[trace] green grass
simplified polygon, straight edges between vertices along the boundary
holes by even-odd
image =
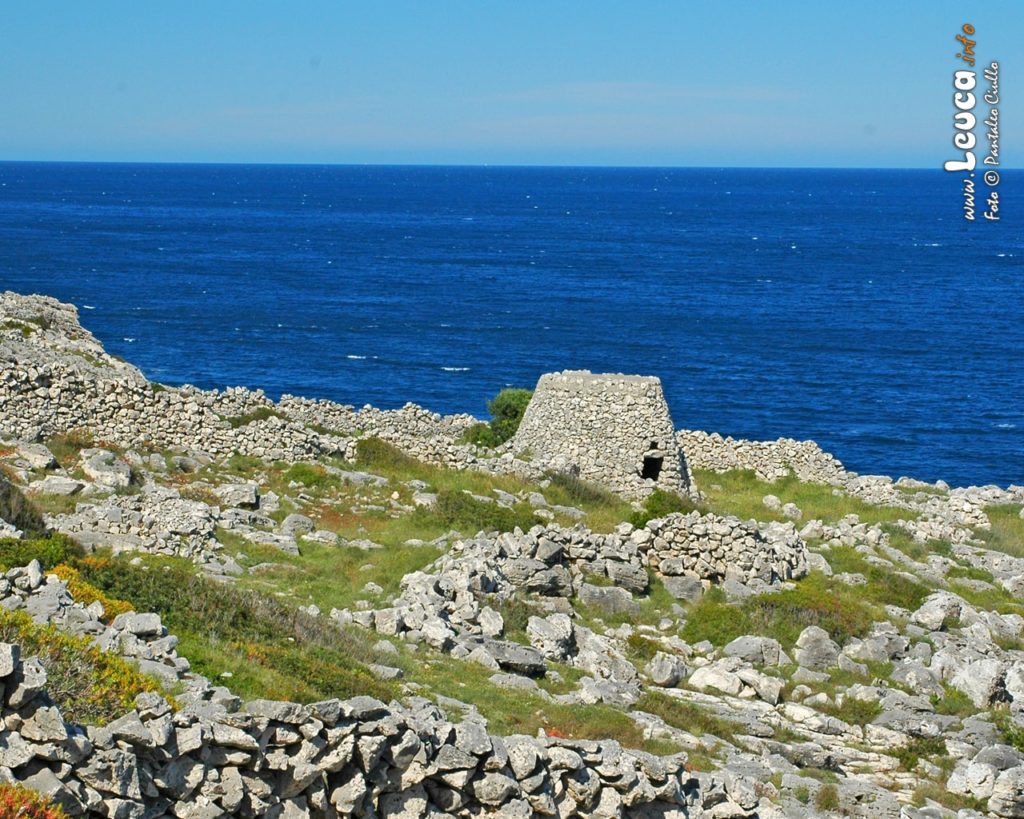
[[[970,716],[978,711],[967,694],[959,690],[945,685],[943,696],[932,695],[930,699],[937,714],[962,717]]]
[[[879,566],[870,562],[854,548],[849,546],[834,546],[825,555],[834,571],[838,573],[858,573],[865,576],[867,583],[857,588],[865,600],[882,605],[895,605],[911,610],[916,610],[934,589],[930,586],[891,569]]]
[[[841,645],[849,638],[866,634],[875,620],[886,619],[879,607],[865,599],[859,588],[835,582],[818,572],[813,572],[790,589],[752,597],[739,604],[728,604],[721,590],[713,589],[699,601],[691,605],[680,636],[692,643],[707,639],[719,647],[742,635],[753,634],[774,637],[788,648],[794,644],[804,628],[811,625],[819,626]]]
[[[465,490],[480,495],[493,495],[495,488],[513,494],[538,491],[543,493],[550,504],[578,507],[586,514],[585,524],[596,532],[608,532],[628,517],[632,509],[627,502],[608,493],[587,491],[553,482],[546,489],[512,476],[494,475],[473,470],[453,470],[427,464],[407,456],[391,444],[376,438],[365,438],[357,443],[357,467],[387,478],[396,485],[413,480],[424,481],[434,492],[461,492]],[[427,516],[421,516],[421,520],[430,520]]]
[[[525,531],[541,522],[533,513],[528,504],[521,503],[509,509],[496,503],[479,500],[467,492],[448,489],[438,491],[437,503],[429,508],[419,507],[412,516],[427,525],[438,524],[448,529],[455,529],[467,535],[475,534],[479,531],[490,531],[509,532],[519,528]]]
[[[288,467],[280,477],[287,483],[295,482],[308,489],[312,489],[321,492],[338,489],[342,484],[341,478],[331,474],[322,466],[310,463],[300,462]]]
[[[889,524],[883,524],[883,529],[889,536],[890,546],[902,552],[912,559],[918,562],[925,562],[931,554],[949,557],[952,553],[952,546],[948,541],[932,540],[922,543],[915,541],[905,529]]]
[[[247,425],[256,421],[265,420],[274,417],[283,419],[287,417],[281,412],[273,408],[265,406],[262,406],[250,412],[237,416],[229,416],[224,418],[232,428],[236,429]]]
[[[842,703],[838,705],[832,702],[819,708],[820,711],[852,725],[864,726],[871,722],[882,713],[882,707],[879,702],[863,700],[847,696],[842,697]]]
[[[679,749],[661,742],[644,740],[642,731],[628,714],[619,709],[605,705],[565,705],[548,702],[535,693],[495,686],[488,680],[494,672],[471,662],[461,662],[435,653],[416,660],[409,678],[432,690],[474,705],[488,721],[488,731],[498,735],[519,734],[536,735],[539,728],[551,735],[576,739],[614,739],[628,747],[639,748],[654,753],[673,753]]]
[[[991,584],[995,584],[995,578],[993,574],[987,570],[974,567],[962,566],[954,566],[947,571],[946,578],[951,580],[959,578],[983,581]]]
[[[46,528],[37,505],[29,500],[16,485],[11,482],[4,473],[0,470],[0,518],[20,529],[27,535],[43,535]]]
[[[770,494],[778,496],[783,503],[794,502],[802,511],[804,520],[815,518],[828,522],[836,522],[849,514],[855,514],[865,523],[883,523],[913,516],[911,510],[871,505],[844,493],[833,495],[834,486],[800,481],[792,474],[773,483],[760,481],[752,470],[735,470],[723,473],[694,470],[696,483],[706,495],[705,507],[718,514],[734,515],[742,519],[773,520],[786,520],[781,512],[768,509],[763,503],[763,496]]]
[[[650,520],[664,517],[673,513],[686,513],[694,511],[698,508],[692,501],[677,494],[658,489],[645,499],[642,511],[633,512],[629,521],[637,528],[643,527]]]
[[[984,543],[986,548],[1002,552],[1017,557],[1024,557],[1024,520],[1019,517],[1022,507],[1018,505],[988,506],[985,511],[991,523],[991,530],[977,530],[977,534]]]
[[[634,706],[635,710],[646,712],[661,718],[666,724],[699,737],[709,734],[732,744],[737,744],[736,734],[743,727],[735,722],[719,717],[700,705],[672,697],[660,691],[648,690]]]
[[[356,600],[368,598],[361,590],[370,581],[384,588],[384,597],[397,594],[401,580],[405,575],[423,568],[441,554],[441,550],[427,546],[388,545],[384,548],[366,551],[353,547],[329,546],[311,541],[301,541],[300,556],[289,555],[274,548],[251,543],[219,531],[218,538],[225,543],[229,554],[243,554],[247,557],[240,561],[245,568],[260,563],[276,563],[278,567],[240,578],[237,584],[251,590],[280,595],[297,604],[306,605],[314,603],[326,613],[332,608],[351,608]]]
[[[921,759],[931,759],[948,756],[948,751],[944,740],[940,737],[929,738],[919,737],[912,737],[906,746],[892,750],[892,755],[896,757],[902,769],[908,771],[913,771]]]
[[[367,663],[385,661],[372,647],[375,638],[371,633],[340,628],[324,618],[311,617],[268,596],[219,584],[197,575],[186,561],[149,559],[139,566],[122,559],[100,559],[92,557],[73,562],[84,580],[110,596],[131,602],[137,610],[158,612],[167,628],[181,639],[181,652],[191,660],[197,671],[217,680],[225,670],[232,673],[232,690],[244,697],[274,697],[306,702],[327,698],[368,694],[387,701],[398,694],[395,684],[378,681],[367,669]]]

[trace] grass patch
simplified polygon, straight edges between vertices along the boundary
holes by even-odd
[[[568,501],[565,505],[575,505],[588,506],[601,505],[616,506],[622,502],[620,498],[605,488],[582,479],[578,474],[572,472],[558,471],[550,471],[544,474],[550,483],[549,489],[561,490],[564,495],[563,499]]]
[[[493,671],[470,662],[457,661],[442,655],[430,655],[417,661],[410,678],[434,690],[474,705],[488,721],[488,731],[498,735],[520,734],[535,735],[541,728],[550,736],[582,740],[615,739],[625,746],[657,753],[670,753],[681,750],[662,741],[645,740],[642,730],[626,712],[606,705],[565,705],[546,701],[535,693],[496,686],[489,681]]]
[[[732,744],[736,744],[736,734],[741,728],[740,724],[719,717],[699,705],[674,698],[659,691],[651,691],[645,692],[633,709],[655,715],[671,726],[698,736],[709,734]]]
[[[814,800],[815,807],[819,810],[827,812],[834,812],[839,809],[841,802],[837,785],[830,783],[826,783],[820,788],[815,795]]]
[[[924,562],[932,555],[938,555],[948,557],[952,556],[952,546],[948,541],[936,540],[930,540],[924,543],[914,540],[906,530],[890,524],[883,524],[883,529],[889,536],[890,546],[899,550],[915,561]]]
[[[80,724],[101,725],[120,716],[130,709],[137,695],[145,691],[163,692],[157,681],[140,673],[136,668],[116,655],[107,653],[94,646],[89,638],[69,635],[52,626],[35,624],[24,612],[8,612],[0,607],[0,641],[20,644],[23,656],[36,655],[47,673],[47,691],[67,721]]]
[[[813,624],[822,628],[841,645],[851,637],[865,635],[875,619],[884,619],[880,610],[865,600],[859,588],[835,582],[818,572],[814,572],[796,583],[794,588],[752,597],[740,604],[728,604],[722,590],[714,588],[699,601],[690,606],[687,619],[681,633],[682,638],[691,643],[707,640],[719,647],[742,635],[753,634],[774,637],[788,648],[794,644],[804,628]]]
[[[46,440],[46,444],[60,465],[65,469],[73,469],[78,463],[80,456],[80,452],[84,449],[96,446],[96,442],[90,431],[83,429],[76,429],[67,432],[54,435]]]
[[[86,558],[74,564],[84,579],[108,596],[130,601],[137,610],[158,612],[167,628],[181,639],[180,649],[198,671],[216,680],[225,671],[232,673],[232,690],[244,697],[271,697],[306,702],[327,698],[368,694],[388,701],[398,693],[395,685],[377,680],[365,666],[381,659],[370,645],[371,635],[342,629],[326,619],[309,616],[274,599],[248,590],[226,587],[197,575],[185,561],[149,561],[136,567],[121,559]]]
[[[414,519],[428,524],[437,523],[447,529],[455,529],[465,534],[474,534],[479,531],[490,531],[509,532],[519,528],[525,531],[541,522],[533,513],[528,504],[522,503],[510,508],[491,502],[479,500],[467,492],[444,489],[438,492],[437,501],[431,508],[420,507],[411,515]]]
[[[838,705],[832,702],[819,708],[822,712],[852,725],[865,726],[871,722],[882,713],[882,705],[878,702],[859,699],[846,695],[842,699],[842,703]]]
[[[648,521],[675,513],[686,513],[697,510],[697,506],[690,500],[679,495],[661,489],[657,489],[645,499],[643,510],[634,512],[630,517],[630,522],[637,528],[645,526]]]
[[[597,532],[608,532],[628,517],[631,511],[630,505],[616,496],[601,490],[593,491],[584,486],[575,487],[553,482],[546,488],[512,476],[496,475],[470,470],[453,470],[426,464],[408,456],[392,445],[377,438],[367,438],[357,442],[357,466],[387,478],[396,484],[418,479],[439,493],[448,490],[455,492],[466,490],[479,495],[491,495],[496,488],[514,495],[526,492],[542,492],[550,504],[579,507],[586,515],[586,526]],[[424,516],[421,511],[420,521],[430,521],[429,516]]]
[[[979,529],[975,532],[984,543],[986,548],[1001,552],[1018,557],[1024,557],[1024,520],[1019,517],[1022,505],[1012,505],[989,506],[985,510],[992,527],[988,530]]]
[[[922,758],[944,757],[948,756],[948,751],[944,740],[940,737],[927,738],[921,737],[912,737],[905,747],[894,749],[891,753],[898,759],[901,769],[913,772]]]
[[[282,419],[286,418],[285,414],[271,407],[262,406],[250,412],[237,416],[229,416],[224,418],[231,428],[236,429],[257,421],[266,420],[272,417]]]
[[[706,498],[705,505],[716,514],[732,514],[742,519],[773,520],[786,520],[781,512],[768,509],[763,503],[763,496],[770,494],[779,497],[783,504],[793,502],[802,510],[804,519],[816,518],[828,522],[836,522],[849,514],[856,514],[861,521],[867,523],[883,523],[910,517],[913,513],[908,509],[872,505],[844,493],[833,495],[834,486],[802,481],[791,475],[772,483],[760,481],[752,470],[736,470],[720,473],[694,469],[696,485],[701,486]]]
[[[987,811],[987,804],[988,800],[950,792],[943,783],[927,781],[918,785],[914,790],[912,799],[914,806],[923,807],[929,801],[933,801],[953,811],[970,810],[983,814]]]
[[[314,603],[327,613],[332,608],[351,608],[357,600],[368,597],[362,590],[367,583],[374,582],[383,588],[382,598],[397,594],[402,577],[407,574],[422,569],[442,553],[439,549],[427,546],[390,545],[384,548],[366,551],[352,547],[329,546],[311,541],[302,541],[300,556],[291,556],[272,547],[259,545],[237,538],[224,537],[222,532],[218,532],[218,539],[227,546],[229,553],[246,555],[239,561],[246,567],[261,563],[272,563],[277,565],[255,575],[245,575],[237,583],[242,588],[283,596],[297,604]]]
[[[882,605],[895,605],[911,610],[916,610],[933,590],[930,586],[896,571],[876,565],[865,559],[855,548],[848,546],[834,546],[826,555],[830,565],[837,573],[858,573],[864,575],[867,580],[867,584],[856,587],[866,600]]]
[[[937,714],[962,717],[970,716],[978,710],[974,705],[967,694],[955,688],[944,686],[944,692],[943,696],[932,695],[930,700]]]
[[[45,534],[46,527],[38,508],[23,494],[17,486],[10,481],[4,473],[0,470],[0,519],[10,523],[30,536]]]
[[[995,583],[995,576],[987,570],[979,568],[967,566],[954,566],[947,571],[946,575],[947,579],[966,579],[977,580],[989,583]]]
[[[341,487],[341,480],[336,476],[332,475],[322,466],[310,463],[300,462],[292,465],[286,469],[282,475],[282,479],[289,483],[295,482],[308,489],[316,490],[321,492]]]

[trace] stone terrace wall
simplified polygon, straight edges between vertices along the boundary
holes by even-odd
[[[617,742],[490,736],[480,718],[453,723],[430,701],[414,697],[407,706],[360,697],[309,704],[256,700],[241,706],[237,697],[192,672],[155,614],[124,614],[105,627],[96,608],[74,603],[61,580],[43,576],[36,563],[9,571],[0,581],[3,607],[23,610],[40,623],[52,622],[93,639],[105,650],[118,650],[171,683],[180,679],[186,688],[176,712],[160,694],[140,694],[133,710],[101,728],[67,724],[46,693],[47,673],[36,658],[22,659],[19,646],[0,642],[0,778],[24,784],[54,799],[72,815],[139,818],[163,816],[372,817],[477,817],[588,816],[682,819],[716,805],[735,817],[753,816],[748,784],[739,777],[689,773],[682,755],[662,757],[622,749]]]
[[[542,375],[513,442],[514,451],[530,450],[534,462],[557,469],[578,471],[580,477],[603,485],[628,497],[644,497],[656,487],[683,493],[690,487],[689,473],[676,441],[674,429],[659,379],[652,377],[600,374],[593,374],[588,371],[564,371]],[[655,480],[644,479],[645,459],[659,460],[660,472]]]

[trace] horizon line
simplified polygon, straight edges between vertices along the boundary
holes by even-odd
[[[153,165],[176,166],[257,167],[334,167],[345,168],[368,167],[393,168],[463,168],[486,169],[583,169],[626,170],[831,170],[860,171],[945,171],[940,162],[933,166],[914,165],[910,166],[790,165],[667,165],[651,164],[637,165],[599,164],[525,163],[458,163],[406,162],[328,162],[252,161],[176,160],[94,160],[72,159],[8,159],[2,158],[0,165],[111,165],[144,166]],[[1024,166],[1002,166],[1001,171],[1013,171],[1024,170]]]

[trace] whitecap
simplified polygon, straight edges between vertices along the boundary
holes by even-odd
[[[440,368],[447,372],[465,372],[470,370],[470,367],[450,367],[444,366]]]
[[[96,310],[95,306],[83,304],[82,308],[86,310]]]
[[[1016,424],[1010,423],[1000,423],[995,425],[998,429],[1016,429]]]
[[[351,360],[364,360],[368,357],[364,355],[356,355],[350,354],[345,357]]]
[[[123,341],[124,341],[128,343],[133,343],[136,339],[133,337],[123,337]]]

